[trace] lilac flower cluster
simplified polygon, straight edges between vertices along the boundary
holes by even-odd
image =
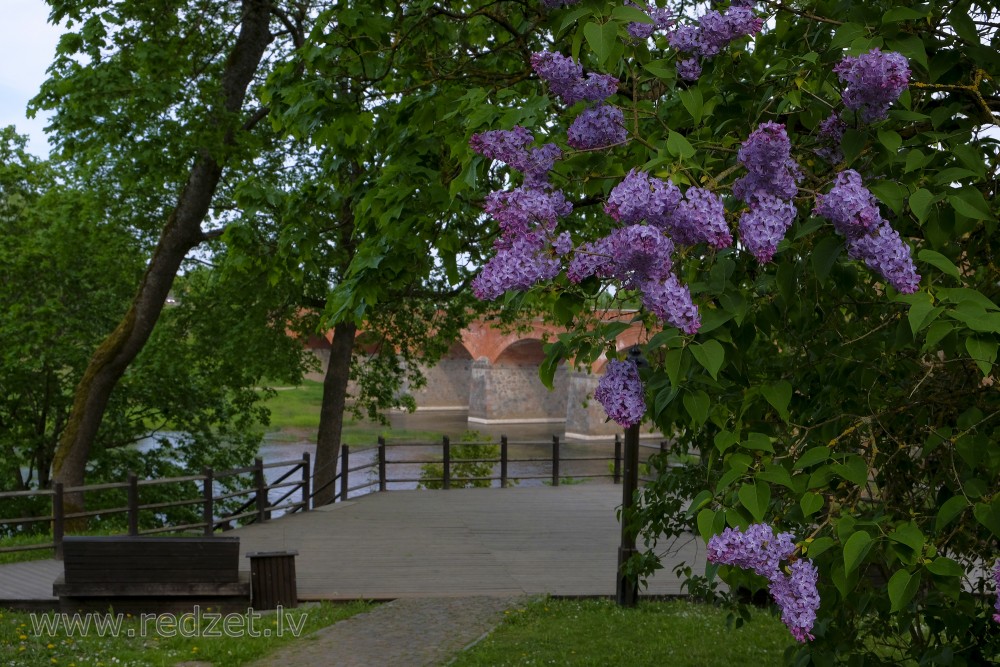
[[[484,266],[472,283],[474,293],[480,300],[493,300],[509,289],[528,289],[538,282],[555,278],[561,269],[560,257],[571,251],[572,243],[568,233],[556,234],[557,219],[572,212],[572,205],[559,190],[554,190],[548,180],[548,173],[562,153],[554,143],[535,148],[529,148],[534,136],[522,126],[512,130],[495,130],[473,135],[469,144],[476,152],[492,159],[501,161],[524,173],[524,184],[509,191],[494,192],[487,196],[484,210],[499,222],[501,234],[494,244],[497,253]]]
[[[909,247],[887,221],[882,218],[876,199],[864,185],[860,176],[855,170],[847,170],[837,175],[834,186],[827,195],[817,195],[814,214],[827,218],[833,223],[835,230],[846,238],[849,257],[863,261],[872,270],[879,274],[901,293],[910,294],[917,290],[920,278],[911,257]]]
[[[623,113],[616,107],[604,104],[584,110],[573,122],[568,131],[568,144],[577,149],[584,150],[602,148],[624,142],[626,138]]]
[[[870,122],[886,118],[890,107],[908,85],[910,74],[907,58],[896,52],[883,53],[880,49],[876,48],[857,57],[846,56],[834,69],[844,87],[842,98],[846,107],[853,110],[859,110],[863,121]]]
[[[604,211],[615,220],[627,224],[635,223],[645,220],[655,224],[672,215],[681,202],[682,194],[674,184],[650,176],[645,172],[632,169],[610,193]]]
[[[797,182],[802,179],[802,174],[796,162],[791,156],[791,146],[784,125],[765,121],[754,131],[742,145],[738,153],[738,160],[748,170],[748,174],[733,183],[733,194],[748,204],[749,208],[740,218],[739,227],[741,242],[762,264],[770,261],[796,215],[796,209],[790,202],[798,192]]]
[[[604,408],[609,417],[620,425],[626,428],[640,423],[645,410],[645,400],[641,381],[636,363],[632,360],[619,361],[609,360],[605,373],[600,380],[593,396]]]
[[[503,162],[524,173],[526,187],[541,188],[548,186],[548,174],[557,160],[561,158],[562,153],[556,144],[550,143],[537,148],[527,149],[533,140],[533,135],[524,127],[516,126],[511,130],[492,130],[473,135],[470,140],[470,145],[474,151],[486,157]]]
[[[993,620],[1000,624],[1000,559],[997,559],[994,566],[993,574],[995,589],[995,593],[997,597],[994,607],[996,613],[993,616]]]
[[[619,81],[614,76],[594,73],[590,73],[584,78],[582,66],[575,62],[570,58],[554,52],[543,51],[532,54],[531,63],[535,72],[549,84],[550,90],[561,98],[565,104],[571,105],[579,101],[603,101],[617,92]]]
[[[641,40],[649,38],[658,30],[666,30],[670,28],[674,25],[674,21],[670,18],[671,12],[668,8],[661,8],[650,4],[642,6],[626,0],[625,4],[636,8],[645,13],[652,21],[652,23],[638,22],[632,22],[625,28],[632,39]]]
[[[701,325],[699,312],[697,306],[693,303],[689,289],[679,281],[675,274],[671,274],[662,282],[650,281],[642,286],[642,305],[660,319],[688,334],[693,334],[697,332]]]
[[[701,17],[697,26],[687,25],[677,27],[667,35],[668,43],[679,52],[688,55],[684,58],[678,58],[677,67],[679,76],[686,80],[695,80],[701,75],[701,60],[716,56],[733,41],[743,36],[751,36],[757,34],[763,26],[763,20],[753,13],[753,2],[749,1],[732,2],[724,14],[712,9]]]
[[[771,595],[782,611],[782,619],[794,637],[801,642],[814,639],[810,631],[814,625],[820,602],[817,586],[818,571],[809,559],[798,559],[790,563],[787,575],[780,564],[788,559],[796,552],[792,533],[774,534],[772,527],[766,524],[752,524],[744,531],[727,527],[723,533],[714,536],[708,541],[707,558],[709,562],[730,565],[750,570],[768,579]]]
[[[816,151],[820,157],[833,164],[840,162],[844,158],[840,146],[843,136],[847,129],[847,125],[835,112],[819,124],[818,137],[826,144]]]

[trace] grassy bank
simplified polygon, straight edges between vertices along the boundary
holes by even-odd
[[[271,419],[265,438],[271,442],[296,442],[304,440],[315,442],[319,421],[322,398],[322,383],[306,379],[301,385],[294,387],[283,387],[278,389],[275,396],[267,400],[265,405],[271,412]],[[432,431],[397,430],[381,424],[352,420],[346,414],[342,436],[343,443],[353,446],[374,444],[379,436],[385,437],[387,441],[430,441],[439,440],[443,434]]]
[[[734,665],[782,665],[784,651],[795,642],[779,619],[764,611],[755,612],[752,622],[738,629],[727,628],[727,611],[706,605],[682,601],[643,602],[635,609],[622,609],[610,600],[568,600],[542,599],[508,612],[502,625],[482,641],[460,655],[453,667],[488,667],[541,665],[620,666],[667,665],[674,667],[730,667]]]
[[[146,623],[134,616],[124,616],[118,631],[99,637],[93,625],[85,637],[78,631],[70,633],[63,628],[51,635],[37,629],[30,614],[0,610],[0,665],[57,665],[81,667],[164,667],[187,661],[200,661],[216,667],[235,667],[264,656],[279,647],[338,621],[371,609],[371,604],[358,602],[347,604],[321,603],[283,612],[283,632],[277,637],[277,615],[272,611],[254,619],[252,629],[245,614],[228,620],[229,628],[242,628],[243,634],[230,630],[231,637],[180,636],[194,634],[195,618],[176,617],[178,623],[172,625],[168,617]],[[204,636],[211,617],[203,614],[197,626]],[[221,633],[223,625],[221,620],[215,629]],[[48,619],[62,618],[49,613]],[[260,635],[251,637],[249,629]]]

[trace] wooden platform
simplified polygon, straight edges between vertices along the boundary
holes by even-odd
[[[558,596],[609,596],[615,593],[615,572],[620,531],[615,512],[621,501],[621,487],[608,484],[586,484],[556,487],[430,491],[398,491],[376,494],[226,533],[240,536],[241,569],[249,569],[248,552],[295,550],[299,597],[304,600],[391,599],[403,597],[534,594],[546,593]],[[16,586],[27,579],[24,571],[37,570],[30,579],[46,581],[46,587],[33,592],[51,598],[51,583],[62,567],[52,560],[33,563],[0,566],[0,606],[13,593],[32,594],[32,586]],[[695,563],[696,572],[704,566],[704,549],[700,539],[685,540],[642,594],[673,595],[681,592],[670,563],[683,559]]]

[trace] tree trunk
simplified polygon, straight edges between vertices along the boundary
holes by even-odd
[[[222,98],[214,116],[221,127],[225,123],[221,152],[214,154],[205,148],[200,152],[165,226],[138,290],[128,311],[117,327],[99,346],[92,357],[75,392],[73,406],[53,459],[53,479],[69,487],[82,485],[91,446],[96,436],[113,390],[129,365],[141,351],[153,330],[182,261],[188,252],[205,239],[201,226],[206,217],[221,176],[227,152],[235,143],[234,119],[241,110],[247,89],[272,38],[269,27],[271,4],[270,0],[243,0],[240,33],[227,60],[222,76]],[[65,508],[68,513],[83,509],[82,493],[67,494]]]
[[[354,322],[346,322],[335,325],[334,333],[327,370],[324,377],[322,401],[314,472],[314,504],[318,506],[333,502],[338,492],[337,486],[333,482],[336,475],[338,455],[341,447],[342,433],[351,361],[354,347],[357,328]]]

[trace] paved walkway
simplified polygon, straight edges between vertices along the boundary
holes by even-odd
[[[302,638],[254,663],[249,667],[272,667],[279,665],[302,667],[420,667],[445,664],[463,649],[475,643],[494,628],[503,618],[504,612],[516,604],[516,598],[479,596],[469,597],[399,599],[379,606],[369,612],[352,617]]]

